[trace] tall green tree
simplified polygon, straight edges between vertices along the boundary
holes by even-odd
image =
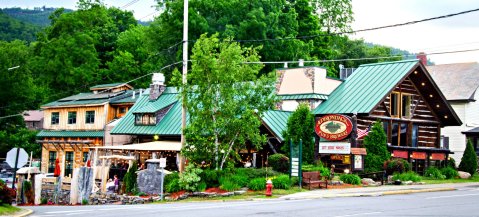
[[[370,132],[368,134],[364,139],[363,143],[367,151],[367,155],[365,156],[365,160],[364,164],[366,172],[374,172],[383,170],[383,163],[390,158],[390,154],[387,148],[387,138],[381,122],[377,120],[373,125]]]
[[[460,163],[458,169],[469,173],[473,176],[475,174],[478,167],[478,160],[476,152],[475,153],[474,148],[470,139],[469,138],[467,144]]]
[[[239,157],[237,153],[240,149],[246,148],[248,142],[254,147],[258,148],[266,142],[265,136],[260,134],[260,123],[259,114],[273,107],[275,99],[274,90],[275,77],[271,74],[270,76],[262,76],[257,80],[257,75],[262,66],[258,64],[245,64],[243,63],[260,59],[255,48],[242,48],[238,43],[218,39],[216,34],[209,38],[204,33],[193,47],[191,72],[188,73],[188,84],[182,86],[182,96],[187,97],[185,101],[189,116],[189,123],[185,131],[187,145],[182,151],[186,157],[195,162],[204,161],[217,169],[222,169],[226,164],[235,162]]]
[[[290,151],[289,148],[289,142],[291,141],[295,144],[299,144],[299,141],[302,140],[302,156],[303,162],[310,163],[314,163],[314,117],[310,110],[309,104],[302,103],[298,107],[291,115],[288,120],[286,132],[284,132],[285,138],[285,143],[281,149],[289,156]]]

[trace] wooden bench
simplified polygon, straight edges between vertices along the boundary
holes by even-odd
[[[328,182],[327,180],[322,180],[322,177],[319,171],[314,171],[316,172],[303,172],[302,175],[302,182],[307,185],[309,186],[309,190],[311,190],[311,188],[314,184],[315,187],[317,184],[318,188],[322,188],[321,187],[327,188]]]

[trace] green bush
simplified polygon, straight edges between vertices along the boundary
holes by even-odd
[[[391,175],[395,173],[402,173],[410,171],[411,167],[410,163],[403,159],[395,158],[397,159],[391,159],[384,162],[383,168],[386,172],[387,175]]]
[[[231,172],[232,173],[238,174],[242,174],[248,177],[249,180],[256,178],[263,177],[271,177],[280,175],[282,174],[278,172],[269,167],[266,167],[264,168],[257,169],[253,168],[238,168]]]
[[[196,191],[199,184],[202,178],[198,175],[201,174],[203,170],[194,166],[193,164],[189,164],[189,165],[185,167],[185,171],[179,175],[179,184],[180,188],[181,188],[188,191]]]
[[[279,189],[289,189],[291,186],[291,181],[289,177],[289,175],[281,175],[272,179],[273,184],[274,188]]]
[[[358,175],[352,174],[343,174],[341,175],[340,176],[340,180],[344,182],[344,183],[356,185],[360,185],[361,183],[361,179]]]
[[[46,198],[41,198],[41,200],[40,204],[43,204],[41,205],[46,204],[48,203],[48,199]],[[83,199],[82,201],[82,204],[85,205],[89,202],[88,201],[87,199]],[[83,203],[85,200],[86,202],[86,204]]]
[[[407,172],[405,173],[395,174],[392,179],[395,180],[408,181],[419,182],[421,181],[421,177],[417,174],[413,172]]]
[[[206,182],[202,181],[198,184],[197,191],[202,192],[206,190],[207,186]]]
[[[287,156],[277,153],[279,154],[274,154],[269,156],[268,159],[268,165],[270,166],[276,171],[280,172],[285,173],[289,172],[289,159]]]
[[[221,177],[223,173],[223,171],[221,170],[215,170],[209,169],[211,170],[203,170],[203,173],[200,174],[201,180],[205,182],[208,188],[209,187],[215,187],[219,186],[219,177]]]
[[[478,167],[478,159],[473,147],[471,140],[468,140],[467,145],[465,150],[458,168],[461,171],[467,172],[471,174],[472,177],[475,173]]]
[[[302,168],[302,172],[312,172],[319,171],[321,175],[321,176],[325,177],[329,177],[330,175],[330,170],[326,167],[325,167],[321,164],[317,165],[303,165]]]
[[[441,180],[446,178],[446,176],[444,176],[438,168],[434,167],[428,167],[424,173],[424,176],[429,178]]]
[[[179,185],[179,175],[177,172],[173,172],[173,173],[166,175],[165,174],[164,181],[164,187],[166,192],[171,193],[180,191],[181,189]]]
[[[134,161],[132,165],[127,172],[124,177],[125,189],[126,193],[132,193],[134,194],[137,190],[137,177],[138,165],[136,161]]]
[[[82,205],[88,205],[88,199],[82,199]],[[42,197],[41,202],[42,204],[46,204],[47,203],[47,199],[45,198],[43,198]],[[44,201],[43,199],[44,199],[46,200]]]
[[[249,182],[249,180],[247,176],[243,174],[236,174],[231,176],[231,180],[237,184],[241,187],[246,187]]]
[[[445,166],[448,167],[452,167],[453,169],[457,169],[456,163],[454,158],[451,157],[448,161],[447,165]]]
[[[251,180],[248,185],[248,188],[255,191],[265,190],[266,186],[266,179],[264,178],[255,178]]]
[[[229,177],[223,177],[225,178],[220,178],[220,189],[228,191],[233,191],[237,190],[241,188],[241,186]]]
[[[441,173],[447,178],[445,179],[452,179],[460,175],[458,173],[454,168],[450,167],[446,167],[441,169]]]

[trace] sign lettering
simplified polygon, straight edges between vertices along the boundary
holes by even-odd
[[[327,140],[333,141],[337,141],[345,139],[352,131],[352,123],[348,116],[341,115],[332,114],[321,117],[316,123],[315,130],[317,135]]]

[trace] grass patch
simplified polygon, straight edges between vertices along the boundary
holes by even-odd
[[[437,184],[454,183],[462,183],[475,182],[479,182],[479,175],[477,174],[475,174],[475,175],[468,179],[461,179],[459,178],[442,180],[438,180],[427,177],[421,177],[423,178],[422,181],[423,181],[427,184]]]
[[[19,211],[21,211],[21,209],[10,205],[4,204],[5,205],[0,205],[0,216],[5,215],[9,215]]]

